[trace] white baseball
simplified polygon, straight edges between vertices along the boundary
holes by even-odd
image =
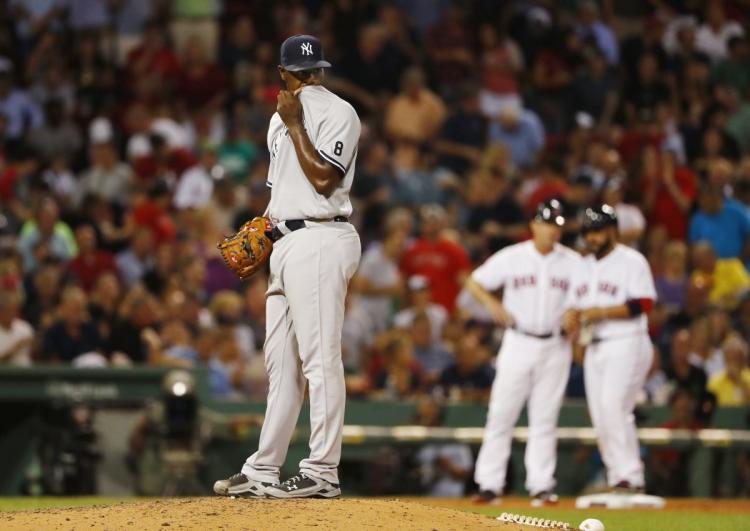
[[[605,528],[603,524],[599,519],[590,518],[585,520],[580,524],[579,529],[582,531],[605,531]]]

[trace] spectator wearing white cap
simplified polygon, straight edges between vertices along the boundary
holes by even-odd
[[[617,216],[619,239],[621,243],[628,245],[636,248],[646,228],[646,221],[644,216],[640,209],[635,205],[626,203],[624,200],[625,184],[624,179],[617,178],[609,181],[604,188],[603,197],[604,202],[612,206],[615,210]]]
[[[424,313],[429,320],[431,326],[433,342],[437,343],[441,340],[443,327],[447,321],[448,317],[447,311],[440,305],[432,302],[432,293],[430,287],[430,282],[427,277],[420,275],[414,275],[408,279],[407,283],[409,292],[410,302],[408,306],[397,313],[394,318],[394,325],[399,328],[410,328],[418,314]]]

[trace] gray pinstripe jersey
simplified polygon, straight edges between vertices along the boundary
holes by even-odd
[[[329,198],[317,193],[305,176],[297,158],[293,144],[286,127],[276,112],[271,119],[267,138],[270,160],[267,184],[271,189],[271,198],[266,214],[276,222],[291,219],[327,219],[340,215],[349,217],[352,212],[349,193],[353,180],[357,148],[361,127],[357,113],[350,104],[322,86],[304,86],[299,96],[303,108],[304,126],[313,145],[320,156],[342,172],[344,176],[339,186]]]

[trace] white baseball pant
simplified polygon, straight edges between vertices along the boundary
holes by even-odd
[[[345,387],[341,348],[341,340],[347,284],[358,266],[361,250],[359,236],[351,224],[342,222],[308,223],[308,227],[290,233],[275,243],[270,262],[271,273],[266,303],[267,335],[264,347],[269,383],[266,413],[260,437],[258,451],[247,459],[241,471],[250,479],[278,484],[280,468],[286,459],[289,444],[305,395],[305,385],[309,382],[310,420],[310,456],[300,462],[300,471],[308,475],[338,484],[337,468],[340,460],[345,403]]]
[[[592,423],[597,435],[600,452],[607,471],[608,486],[614,486],[624,480],[636,487],[645,486],[644,470],[640,455],[635,420],[633,412],[637,395],[644,385],[653,357],[653,348],[648,336],[644,334],[600,341],[587,346],[584,362],[584,380],[588,407]]]
[[[493,384],[483,442],[476,464],[475,479],[481,489],[501,494],[505,485],[507,466],[511,451],[513,429],[524,405],[528,400],[529,439],[525,449],[526,489],[533,494],[554,489],[555,483],[554,474],[556,466],[556,431],[559,413],[568,379],[572,356],[569,342],[561,338],[540,339],[527,336],[509,329],[505,334],[496,364],[497,373]]]

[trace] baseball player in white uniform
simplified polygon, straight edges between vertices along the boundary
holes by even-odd
[[[465,285],[471,294],[488,309],[496,321],[507,327],[497,361],[497,373],[492,389],[483,443],[476,462],[475,479],[480,489],[478,502],[498,502],[505,486],[507,466],[511,451],[513,429],[523,407],[527,402],[530,433],[525,455],[526,487],[532,496],[532,504],[538,506],[556,502],[554,471],[556,466],[556,428],[572,358],[570,342],[562,335],[561,322],[575,271],[582,259],[577,253],[559,244],[565,221],[560,203],[556,199],[539,204],[531,226],[532,240],[506,247],[492,256],[473,273]],[[504,287],[502,302],[491,293]]]
[[[571,309],[564,315],[564,327],[569,334],[578,336],[578,342],[585,346],[584,377],[588,406],[592,423],[597,434],[599,447],[607,472],[608,485],[616,491],[634,493],[642,492],[645,484],[633,412],[637,395],[643,386],[654,355],[647,328],[647,315],[657,297],[649,264],[643,255],[631,248],[617,243],[617,220],[614,209],[607,204],[599,208],[590,208],[585,211],[582,231],[589,253],[585,258],[572,290]]]
[[[229,496],[287,498],[341,496],[337,468],[340,460],[345,401],[345,388],[341,349],[341,339],[347,286],[359,263],[361,247],[357,231],[347,220],[352,211],[349,194],[353,178],[361,122],[352,106],[322,86],[323,68],[331,66],[325,61],[319,40],[309,35],[295,35],[281,45],[280,75],[287,88],[279,93],[277,111],[271,119],[267,138],[270,160],[267,185],[271,188],[271,198],[266,213],[275,225],[266,306],[267,336],[264,348],[269,387],[266,413],[257,451],[247,459],[240,473],[215,483],[214,492]],[[280,483],[279,476],[305,395],[306,383],[309,387],[311,437],[309,458],[301,461],[298,474]]]

